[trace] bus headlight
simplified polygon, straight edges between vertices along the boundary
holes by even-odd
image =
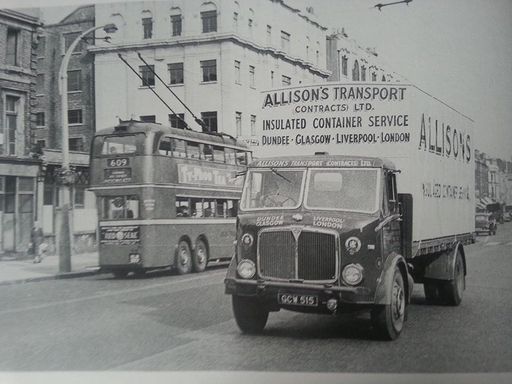
[[[243,259],[238,265],[237,267],[237,271],[240,277],[245,278],[243,279],[248,279],[252,278],[255,274],[256,270],[255,265],[253,261],[247,259]]]
[[[349,264],[343,269],[342,276],[343,280],[349,285],[355,286],[361,282],[363,278],[363,268],[361,265],[357,264]]]
[[[251,234],[247,233],[246,233],[242,236],[241,241],[242,243],[245,248],[247,248],[251,247],[254,242],[254,238]]]

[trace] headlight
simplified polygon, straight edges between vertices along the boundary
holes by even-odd
[[[252,245],[254,241],[254,237],[250,234],[248,233],[246,233],[242,236],[241,241],[244,247],[248,248]]]
[[[141,261],[141,259],[140,254],[136,253],[131,253],[129,256],[130,263],[135,263],[133,264],[140,263]]]
[[[349,264],[343,269],[342,276],[343,280],[349,285],[356,285],[360,283],[362,281],[363,277],[363,269],[361,265],[357,264]]]
[[[245,278],[243,279],[248,279],[252,278],[255,274],[256,270],[255,265],[253,261],[247,259],[243,259],[238,265],[237,267],[237,271],[240,277]]]

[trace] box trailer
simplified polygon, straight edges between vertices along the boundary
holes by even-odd
[[[257,134],[251,139],[255,156],[259,159],[249,167],[239,211],[236,252],[225,281],[227,293],[233,295],[233,306],[237,323],[244,332],[263,330],[269,312],[282,308],[306,312],[337,313],[365,308],[371,309],[373,325],[387,338],[395,339],[401,331],[414,281],[423,284],[428,301],[459,305],[465,286],[466,267],[464,246],[474,240],[474,175],[473,120],[410,84],[348,84],[330,83],[262,92],[261,120]]]

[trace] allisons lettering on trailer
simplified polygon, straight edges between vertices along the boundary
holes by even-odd
[[[346,159],[342,160],[261,160],[257,161],[253,166],[258,167],[328,167],[373,167],[378,166],[373,160],[365,159]]]
[[[470,162],[472,157],[471,150],[471,139],[470,135],[465,133],[462,129],[458,129],[435,119],[423,113],[421,119],[419,142],[418,149],[432,153],[439,156],[447,157],[467,162]]]

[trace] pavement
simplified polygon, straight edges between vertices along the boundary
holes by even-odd
[[[59,272],[59,255],[46,256],[40,263],[33,263],[33,259],[21,260],[10,260],[2,259],[0,262],[0,285],[12,284],[46,280],[78,277],[90,275],[98,273],[99,269],[99,258],[97,252],[75,254],[71,256],[71,272]]]

